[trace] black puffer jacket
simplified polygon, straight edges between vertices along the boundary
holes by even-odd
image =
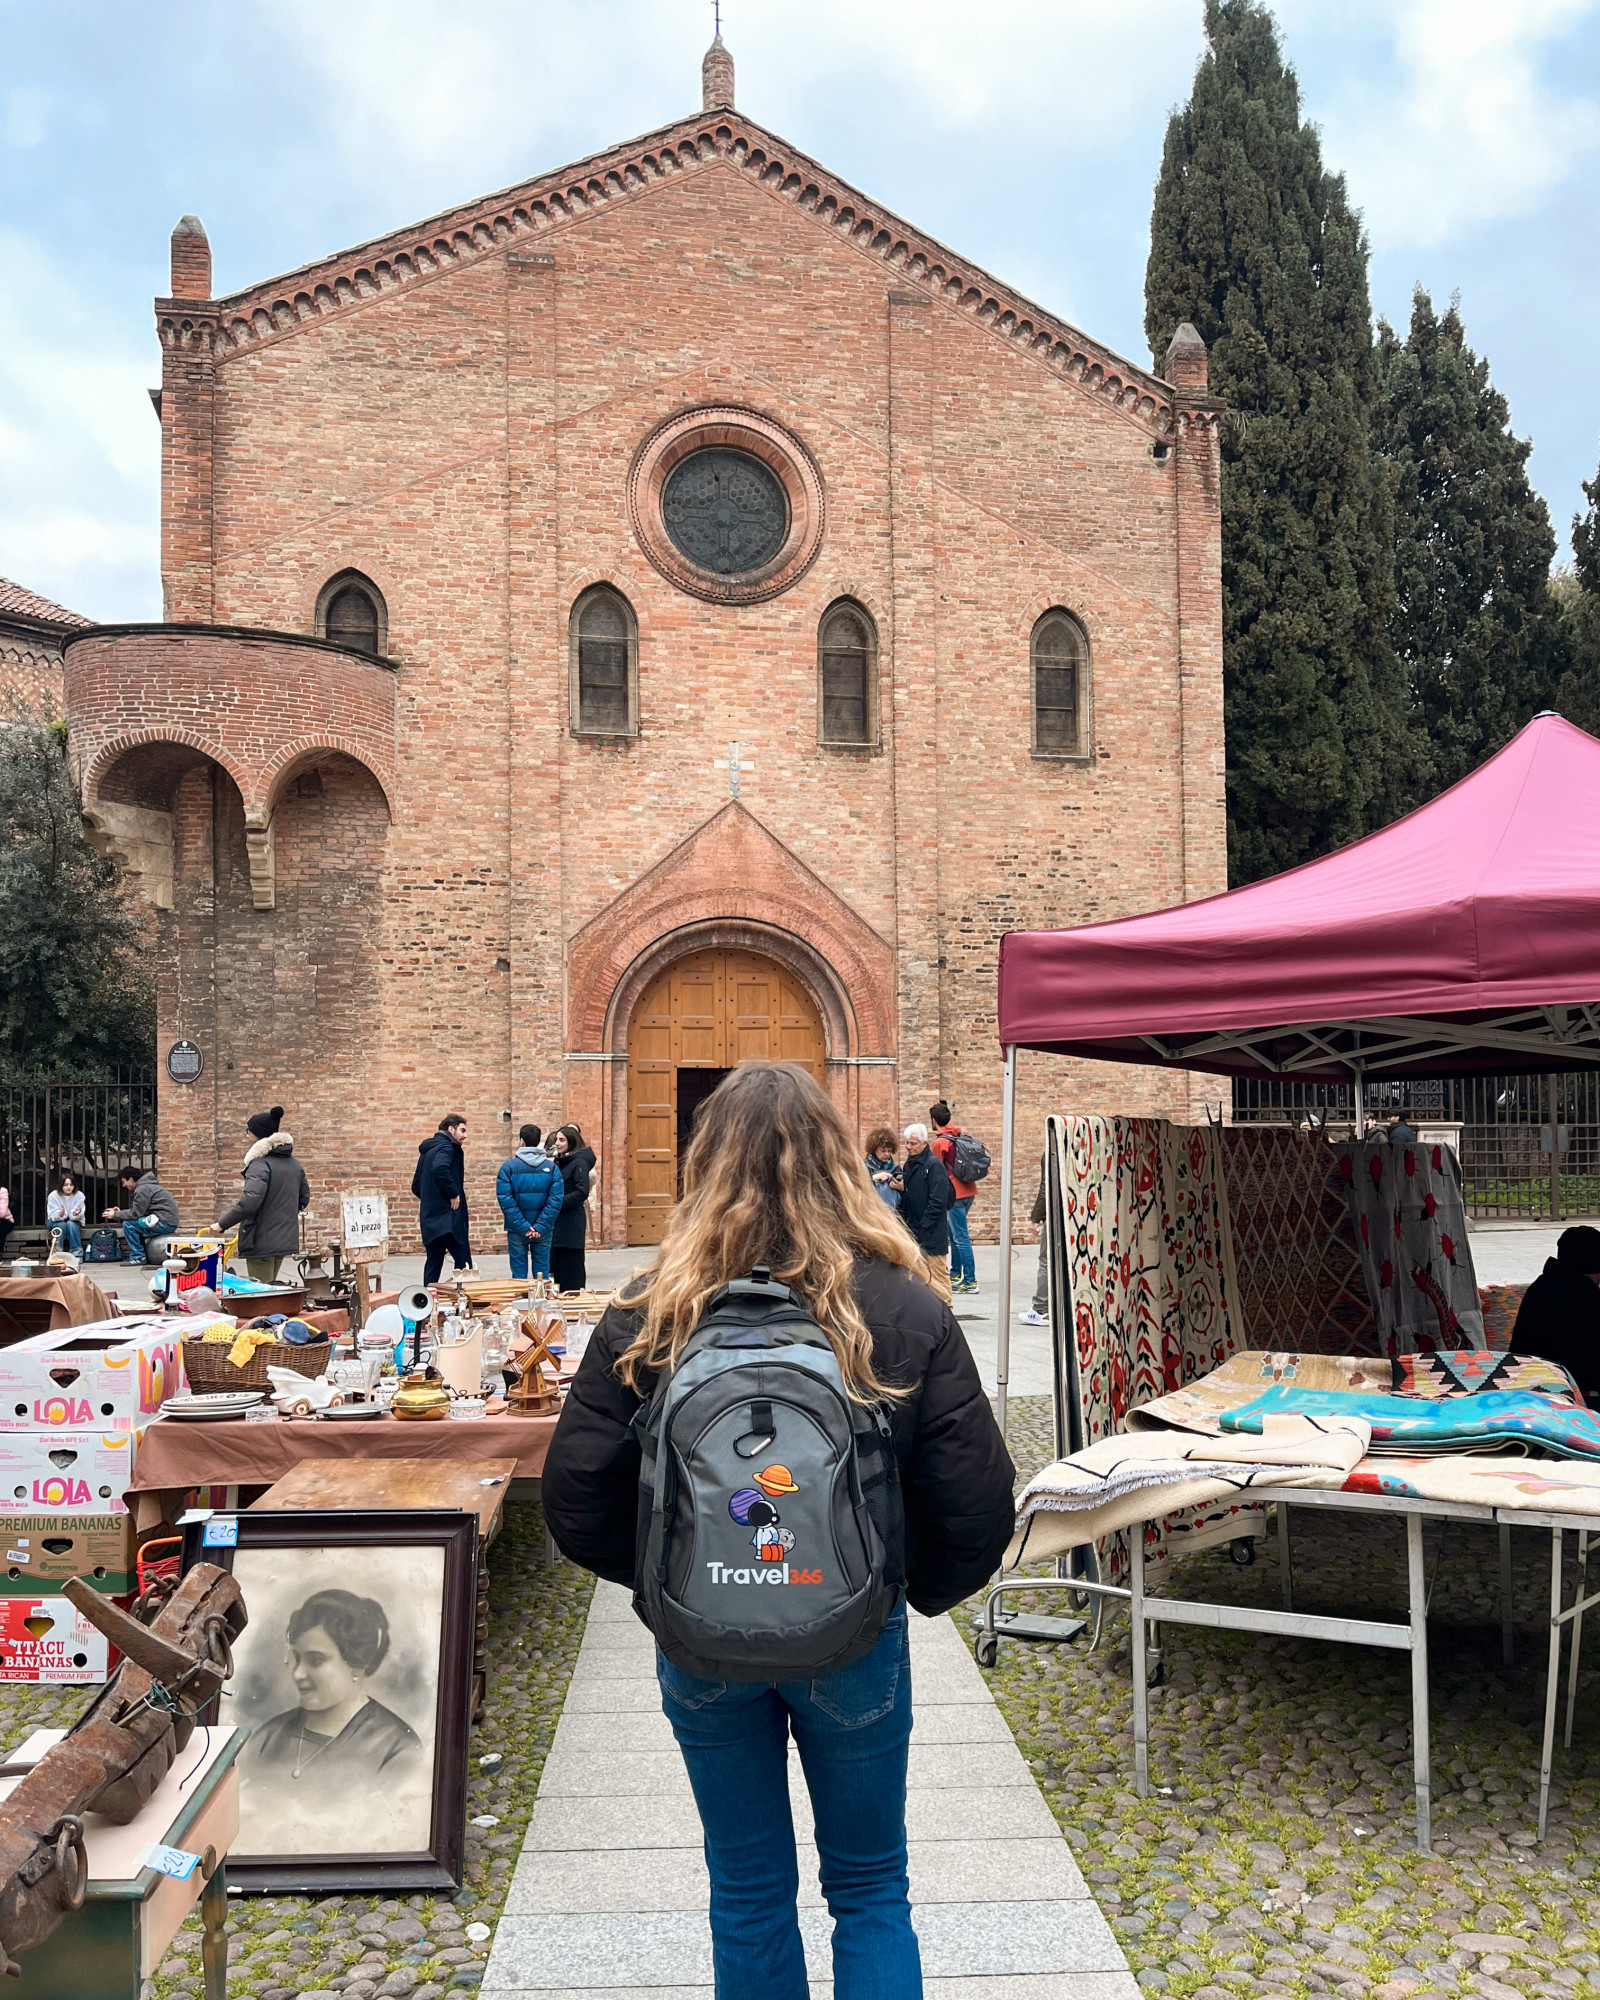
[[[964,1336],[950,1311],[925,1283],[905,1269],[876,1261],[860,1266],[856,1296],[873,1335],[874,1366],[885,1381],[911,1390],[888,1408],[906,1515],[907,1594],[912,1607],[929,1616],[947,1610],[979,1587],[993,1571],[1012,1533],[1014,1472]],[[566,1557],[615,1583],[632,1586],[640,1449],[629,1425],[642,1399],[615,1376],[614,1365],[636,1331],[636,1316],[613,1305],[602,1317],[584,1354],[549,1451],[541,1482],[546,1522]]]
[[[587,1221],[586,1208],[596,1156],[592,1148],[584,1146],[558,1159],[563,1182],[563,1200],[552,1238],[552,1248],[579,1249],[585,1246]]]

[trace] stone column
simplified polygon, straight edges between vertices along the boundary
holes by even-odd
[[[1174,392],[1178,673],[1183,900],[1196,900],[1227,889],[1227,869],[1221,559],[1220,426],[1224,405],[1208,393],[1207,350],[1195,327],[1185,322],[1176,331],[1163,367]],[[1202,1121],[1205,1101],[1228,1100],[1227,1081],[1191,1074],[1187,1093],[1189,1118]]]
[[[1227,887],[1220,507],[1220,402],[1208,394],[1207,348],[1193,325],[1184,322],[1175,334],[1163,366],[1175,392],[1176,556],[1181,754],[1181,821],[1183,833],[1183,894],[1186,902],[1215,893]]]
[[[913,1107],[933,1101],[941,1081],[942,1034],[938,776],[937,598],[936,579],[937,515],[933,457],[934,335],[931,301],[921,292],[888,293],[889,429],[892,625],[889,637],[897,982],[898,1128]]]

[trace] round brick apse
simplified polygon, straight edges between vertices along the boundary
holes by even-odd
[[[100,780],[125,753],[141,744],[178,743],[203,753],[225,768],[238,786],[249,818],[269,818],[284,779],[314,751],[340,752],[365,766],[378,782],[392,817],[395,807],[396,671],[384,661],[301,635],[202,625],[107,625],[76,636],[63,655],[74,756],[87,801],[94,802]]]

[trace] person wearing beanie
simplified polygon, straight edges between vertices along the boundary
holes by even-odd
[[[303,1170],[293,1155],[293,1136],[280,1130],[284,1107],[277,1106],[249,1117],[245,1125],[253,1140],[243,1162],[241,1195],[214,1225],[219,1232],[239,1224],[239,1250],[251,1279],[269,1284],[276,1280],[281,1258],[299,1252],[299,1215],[309,1204],[309,1187]]]
[[[1600,1230],[1586,1224],[1566,1228],[1558,1238],[1555,1257],[1547,1260],[1543,1272],[1528,1288],[1510,1336],[1511,1351],[1555,1362],[1573,1376],[1590,1407],[1600,1407]]]

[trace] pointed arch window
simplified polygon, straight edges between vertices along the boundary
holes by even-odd
[[[336,644],[380,658],[387,657],[388,645],[386,604],[375,584],[358,571],[347,570],[331,578],[320,593],[316,613],[316,635]]]
[[[819,742],[830,747],[871,747],[877,743],[877,636],[872,619],[860,605],[850,600],[841,600],[827,609],[819,625]]]
[[[629,601],[611,586],[600,585],[585,593],[575,605],[570,622],[571,680],[571,725],[576,734],[622,737],[638,734],[638,639],[636,619]]]
[[[1047,611],[1035,624],[1030,642],[1034,754],[1043,757],[1074,758],[1088,756],[1088,710],[1089,648],[1083,629],[1071,613],[1059,608]]]

